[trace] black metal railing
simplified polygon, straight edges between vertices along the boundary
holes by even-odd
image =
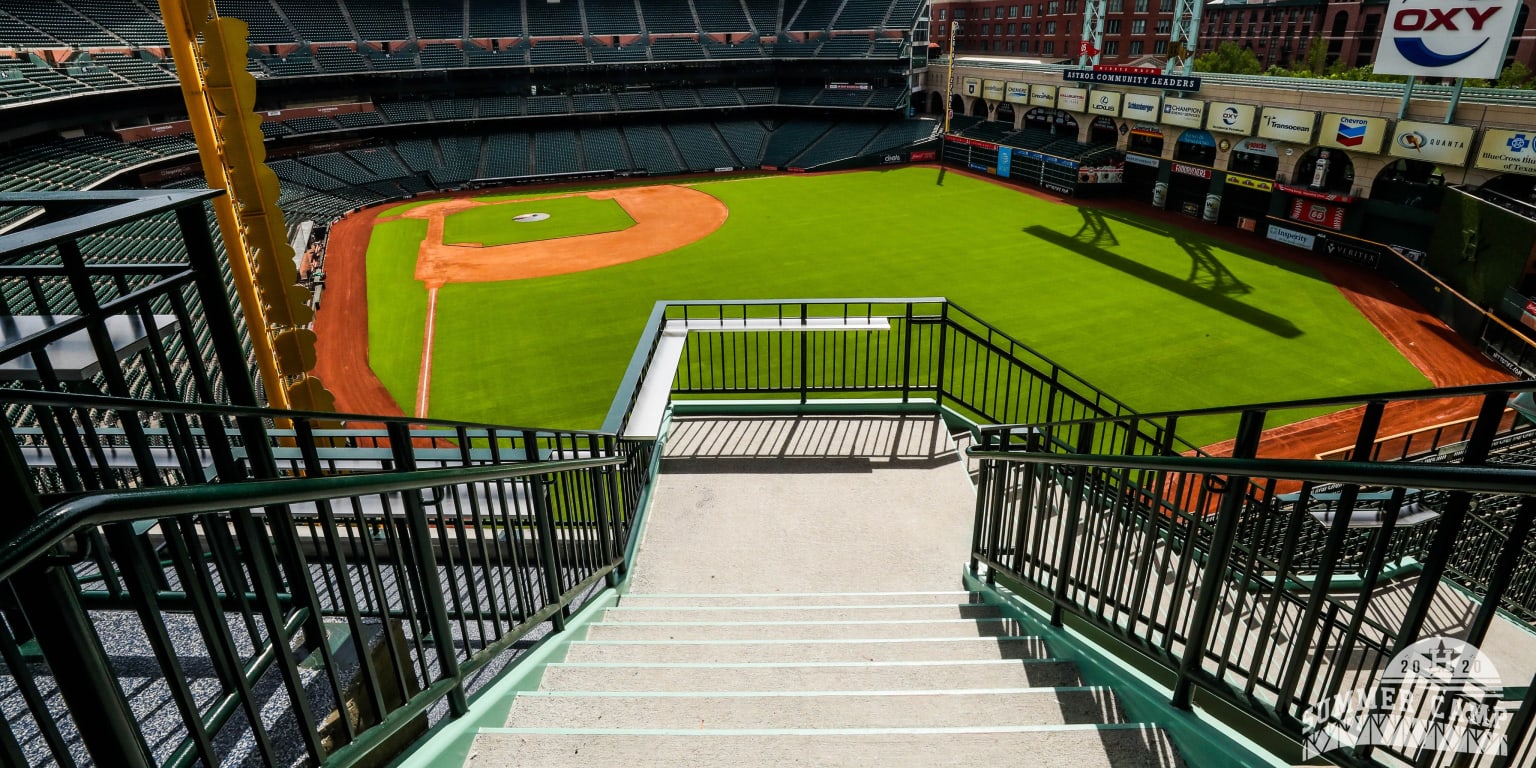
[[[0,392],[0,403],[28,405],[56,426],[2,437],[15,453],[50,450],[45,432],[80,450],[80,462],[59,461],[40,474],[13,460],[8,485],[38,511],[0,556],[0,652],[23,706],[0,732],[0,753],[23,756],[25,764],[74,765],[89,756],[98,764],[214,765],[245,748],[263,764],[345,764],[417,732],[445,713],[460,714],[480,672],[507,664],[515,643],[561,627],[569,610],[618,573],[653,450],[604,435],[184,404],[11,390]],[[339,418],[378,424],[364,431],[321,427]],[[116,415],[117,432],[94,427],[107,411]],[[133,717],[158,702],[158,717]],[[59,502],[44,511],[37,492]],[[97,752],[106,743],[115,751],[109,760]]]
[[[603,429],[620,431],[665,331],[689,329],[672,388],[673,399],[745,398],[793,401],[863,397],[912,401],[925,399],[977,423],[1002,423],[1131,414],[1134,410],[1029,346],[943,298],[891,298],[658,302],[652,313]]]
[[[1531,382],[1434,391],[986,427],[972,456],[980,461],[973,569],[985,565],[989,579],[1006,579],[1047,605],[1056,623],[1069,616],[1088,622],[1168,670],[1177,706],[1189,706],[1194,690],[1206,691],[1300,739],[1309,708],[1338,694],[1377,685],[1393,655],[1423,637],[1448,634],[1479,645],[1504,608],[1517,624],[1530,621],[1536,565],[1530,534],[1536,519],[1536,471],[1526,461],[1501,461],[1498,442],[1512,427],[1505,410],[1510,394],[1536,388]],[[1475,413],[1466,441],[1440,453],[1441,462],[1341,461],[1266,458],[1284,431],[1265,433],[1266,422],[1292,422],[1293,413],[1361,406],[1333,416],[1354,437],[1353,455],[1371,456],[1386,419],[1400,404],[1429,399],[1465,403]],[[1240,420],[1225,457],[1186,455],[1171,446],[1180,431],[1235,414]],[[1516,766],[1536,761],[1529,695],[1504,726]],[[1397,756],[1424,765],[1450,765],[1455,753],[1408,751]],[[1369,749],[1331,756],[1357,764],[1369,764]],[[1523,658],[1531,648],[1503,648],[1507,658]],[[1488,755],[1467,764],[1499,765]],[[1518,690],[1536,681],[1504,680]]]

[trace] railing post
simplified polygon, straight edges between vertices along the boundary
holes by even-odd
[[[560,602],[562,594],[558,553],[555,544],[555,529],[552,510],[543,478],[537,475],[532,475],[528,478],[538,533],[540,558],[546,599],[555,604]],[[522,434],[525,446],[525,460],[533,464],[541,460],[536,433],[525,430]],[[563,606],[552,615],[554,631],[559,632],[565,629],[566,610]]]
[[[1439,519],[1433,540],[1422,561],[1422,567],[1414,593],[1404,613],[1404,620],[1391,653],[1395,655],[1414,642],[1422,629],[1451,556],[1455,549],[1472,497],[1471,493],[1458,491],[1451,493]],[[1486,463],[1490,448],[1507,405],[1507,395],[1501,392],[1486,394],[1463,456],[1462,465],[1480,465]]]
[[[601,467],[592,469],[591,488],[595,505],[596,521],[599,539],[599,545],[605,559],[604,567],[613,563],[615,558],[611,525],[613,517],[610,502],[617,499],[610,499],[609,492],[613,487],[612,478],[614,471],[612,467]],[[603,453],[607,455],[617,455],[613,437],[602,437]],[[605,582],[611,587],[617,586],[618,574],[616,569],[609,572]],[[592,443],[598,442],[594,437]]]
[[[902,358],[902,403],[909,403],[911,386],[911,363],[912,325],[914,313],[912,302],[907,302],[905,306]]]
[[[456,717],[468,712],[467,699],[462,682],[457,658],[454,653],[451,628],[444,599],[443,585],[438,574],[436,555],[419,491],[409,490],[401,493],[409,530],[414,543],[415,561],[420,570],[422,597],[443,678],[455,680],[455,684],[448,694],[451,713]],[[388,429],[392,456],[399,471],[409,472],[416,469],[414,451],[408,426],[401,422],[389,422]]]
[[[1172,705],[1185,710],[1191,707],[1194,678],[1202,664],[1214,620],[1213,614],[1231,555],[1237,529],[1237,521],[1246,493],[1248,477],[1229,476],[1218,511],[1218,518],[1201,576],[1200,592],[1195,604],[1172,698]],[[1233,448],[1232,458],[1252,458],[1256,455],[1266,416],[1263,411],[1243,411]]]
[[[935,391],[935,400],[942,405],[947,394],[945,387],[946,357],[947,340],[950,330],[949,303],[946,299],[941,305],[941,314],[939,326],[939,337],[936,353],[934,373]]]
[[[808,394],[810,373],[809,368],[810,357],[809,350],[811,339],[811,334],[808,328],[808,304],[802,303],[800,307],[801,311],[800,352],[799,368],[800,372],[800,401],[802,405],[808,402]]]
[[[1060,561],[1057,566],[1050,621],[1053,626],[1062,627],[1063,607],[1067,604],[1069,578],[1075,555],[1076,539],[1085,493],[1087,467],[1079,465],[1072,470],[1073,486],[1065,508],[1066,524],[1062,536]],[[1075,451],[1078,455],[1092,453],[1094,425],[1090,423],[1080,424],[1077,443]]]

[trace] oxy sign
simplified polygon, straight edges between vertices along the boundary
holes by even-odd
[[[1376,73],[1437,77],[1498,78],[1521,0],[1391,0],[1374,63]]]

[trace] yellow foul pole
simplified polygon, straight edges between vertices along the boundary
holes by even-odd
[[[950,133],[950,121],[953,113],[952,104],[952,96],[954,80],[954,62],[956,42],[959,34],[960,26],[958,21],[952,21],[950,30],[949,47],[947,62],[947,70],[946,89],[944,103],[945,114],[944,131],[946,135]]]
[[[210,187],[226,191],[213,204],[268,402],[273,407],[323,411],[334,410],[334,398],[309,371],[315,366],[315,336],[307,327],[313,317],[308,289],[298,284],[293,249],[286,240],[286,223],[277,204],[280,183],[266,164],[260,117],[254,113],[255,81],[245,69],[247,26],[236,18],[219,18],[208,0],[158,0],[204,173]]]

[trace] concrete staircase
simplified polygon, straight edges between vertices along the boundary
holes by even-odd
[[[1176,750],[1158,727],[1128,722],[1112,690],[1081,686],[1075,665],[1051,659],[1047,644],[992,607],[973,603],[965,592],[888,592],[845,594],[630,595],[590,628],[586,640],[571,643],[565,662],[547,666],[539,690],[517,694],[505,728],[481,730],[468,766],[577,766],[612,761],[627,765],[884,765],[1013,764],[1027,755],[1031,766],[1180,766]]]
[[[1168,735],[1156,726],[1130,722],[1113,690],[1083,685],[1076,665],[1052,658],[1050,645],[1028,623],[955,588],[968,553],[973,491],[949,435],[933,419],[806,419],[675,423],[629,593],[568,645],[562,661],[546,666],[537,690],[516,693],[504,727],[480,729],[465,765],[555,768],[582,765],[874,765],[1182,766]]]

